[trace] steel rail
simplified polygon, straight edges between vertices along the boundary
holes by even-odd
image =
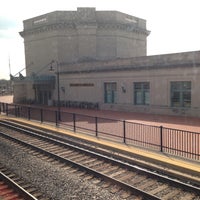
[[[23,188],[10,178],[4,174],[5,173],[0,172],[0,180],[2,180],[4,182],[10,187],[17,193],[22,197],[27,200],[37,200],[37,198],[36,198]]]
[[[158,178],[162,180],[169,181],[167,182],[173,184],[171,185],[179,186],[186,189],[191,189],[196,192],[200,194],[200,189],[190,184],[188,184],[173,178],[171,178],[166,175],[159,174],[155,172],[153,172],[147,169],[134,165],[128,163],[114,158],[110,156],[100,153],[93,152],[92,149],[88,149],[88,145],[86,150],[82,144],[80,148],[80,145],[76,143],[71,144],[73,143],[72,142],[68,143],[68,141],[63,141],[63,139],[59,137],[50,135],[48,134],[44,134],[47,136],[42,135],[39,133],[38,132],[36,133],[31,130],[31,131],[24,128],[20,128],[12,125],[9,125],[10,127],[14,129],[19,130],[25,134],[30,134],[35,137],[41,138],[48,141],[53,142],[59,145],[61,144],[66,147],[70,147],[77,150],[91,155],[94,157],[100,157],[107,160],[107,161],[111,161],[116,164],[130,169],[139,170],[146,175],[150,175],[151,177]],[[60,141],[61,139],[62,139],[62,141]]]
[[[129,153],[129,158],[127,157],[127,153],[125,153],[125,151],[119,149],[115,149],[112,147],[107,146],[102,144],[98,144],[94,142],[89,141],[85,139],[74,137],[76,136],[69,135],[59,132],[59,134],[58,135],[55,131],[49,130],[46,128],[42,128],[38,130],[38,128],[33,125],[34,126],[27,126],[26,122],[25,124],[20,122],[20,124],[12,121],[9,121],[5,120],[4,122],[0,121],[0,124],[7,126],[8,124],[14,128],[21,128],[26,131],[29,130],[46,136],[58,140],[64,141],[71,144],[77,145],[87,149],[89,149],[93,152],[94,148],[95,145],[95,151],[100,153],[101,154],[110,156],[112,154],[112,157],[125,162],[134,163],[134,165],[140,166],[142,168],[147,169],[148,167],[149,171],[155,171],[157,171],[156,172],[165,176],[171,177],[174,179],[178,179],[182,181],[183,182],[191,183],[191,184],[200,186],[200,183],[197,178],[193,177],[197,175],[197,177],[199,176],[198,172],[191,172],[190,170],[186,170],[185,174],[186,173],[191,175],[190,177],[186,176],[185,178],[184,174],[178,174],[171,171],[170,172],[155,165],[154,166],[150,166],[141,161],[142,155],[138,155],[133,153],[132,154],[131,158]],[[111,153],[113,150],[124,156],[116,155]],[[148,158],[146,158],[146,161],[148,161]],[[169,162],[168,165],[170,165]]]
[[[178,186],[185,189],[190,190],[198,194],[200,194],[200,190],[199,188],[170,178],[159,174],[154,173],[136,166],[131,165],[126,163],[126,164],[122,162],[112,158],[108,158],[108,157],[103,155],[97,154],[88,150],[83,149],[76,146],[59,141],[55,139],[51,139],[48,137],[37,134],[37,137],[40,137],[46,140],[52,141],[58,144],[63,144],[61,145],[69,146],[72,148],[76,148],[77,150],[86,152],[96,157],[96,156],[100,156],[109,161],[115,162],[116,163],[121,166],[126,167],[133,169],[142,171],[142,173],[144,173],[149,176],[150,175],[163,180],[163,179],[169,183],[175,186]],[[62,162],[66,162],[74,165],[75,166],[86,170],[89,171],[99,177],[103,177],[104,175],[94,170],[88,168],[79,164],[75,163],[74,162],[61,157],[51,153],[32,145],[32,148],[45,154],[47,154],[55,157],[58,159],[62,160]],[[33,134],[35,137],[35,133],[28,131],[24,129],[20,129],[20,131],[24,131],[29,134]],[[18,139],[10,137],[13,139],[19,142]],[[28,145],[26,143],[21,141],[24,145]],[[110,179],[110,177],[108,178],[104,177],[104,179]],[[125,183],[127,188],[128,187],[130,186]],[[116,182],[118,182],[118,180],[113,180]],[[137,187],[136,190],[139,190]],[[117,184],[120,185],[120,183]],[[17,127],[12,127],[15,128]],[[142,191],[137,191],[140,192]]]
[[[130,191],[134,194],[140,195],[145,198],[143,199],[150,200],[161,200],[161,199],[154,195],[148,193],[137,188],[120,181],[110,177],[97,171],[82,165],[77,163],[70,160],[57,155],[45,150],[28,143],[22,141],[6,134],[1,132],[0,131],[1,136],[12,140],[16,142],[29,147],[37,151],[38,151],[47,156],[53,157],[61,162],[66,163],[78,168],[82,171],[86,171],[104,180],[112,182],[114,184],[118,185],[124,189],[126,189]]]

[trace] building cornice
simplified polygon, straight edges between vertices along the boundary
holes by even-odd
[[[92,69],[86,69],[80,70],[82,69],[72,70],[62,71],[61,74],[78,74],[99,73],[112,72],[135,71],[148,70],[152,70],[159,69],[159,70],[175,68],[187,68],[200,67],[200,63],[188,62],[184,62],[186,63],[175,63],[163,64],[159,63],[150,65],[141,65],[136,66],[130,65],[122,66],[96,67],[97,68],[93,67]]]
[[[24,37],[28,35],[40,34],[41,33],[55,30],[70,29],[75,29],[75,24],[73,23],[57,23],[55,24],[51,24],[38,27],[20,32],[18,33],[23,37]]]
[[[121,31],[132,32],[143,34],[147,36],[150,34],[150,30],[149,32],[148,30],[136,27],[135,26],[131,24],[115,23],[98,23],[98,28],[101,29],[121,30]]]
[[[60,22],[62,23],[49,24],[38,27],[36,27],[32,29],[26,30],[20,32],[18,33],[23,37],[30,35],[40,34],[41,33],[50,31],[67,29],[72,30],[77,30],[81,27],[94,27],[100,30],[104,29],[106,30],[110,29],[111,30],[118,30],[128,32],[132,32],[146,35],[147,37],[150,33],[150,31],[141,28],[135,27],[134,26],[130,24],[116,23],[105,23],[87,22],[82,23],[70,22]]]

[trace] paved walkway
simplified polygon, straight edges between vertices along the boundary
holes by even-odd
[[[60,108],[63,110],[69,112],[77,113],[81,114],[108,118],[125,120],[129,121],[134,122],[145,124],[159,126],[163,125],[162,126],[170,128],[185,130],[195,132],[199,132],[200,134],[200,118],[195,117],[179,116],[170,116],[166,115],[150,114],[139,113],[127,112],[114,111],[102,110],[93,110],[85,109],[65,108]],[[11,96],[0,96],[0,102],[11,103],[13,102],[13,97]]]

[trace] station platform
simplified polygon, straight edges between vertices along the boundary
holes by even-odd
[[[109,140],[104,139],[81,133],[71,131],[64,129],[55,126],[55,124],[51,125],[38,122],[34,121],[25,120],[20,118],[8,117],[4,115],[0,115],[0,119],[9,118],[18,122],[22,122],[28,125],[32,125],[44,129],[54,131],[74,137],[89,141],[103,146],[107,146],[113,149],[113,152],[125,152],[130,155],[135,162],[141,165],[147,165],[153,169],[164,169],[170,174],[174,174],[178,177],[184,177],[189,180],[193,180],[200,185],[200,161],[196,161],[173,156],[162,152],[159,152],[139,147],[116,142]],[[82,109],[68,108],[60,108],[64,111],[67,111],[73,113],[102,117],[118,119],[125,120],[133,122],[142,123],[158,126],[164,126],[170,128],[185,130],[196,132],[200,133],[200,118],[181,116],[172,116],[158,115],[137,113],[119,112],[115,111],[95,110]],[[11,95],[6,97],[0,97],[0,102],[12,103],[12,99]]]
[[[118,154],[122,154],[119,152],[123,152],[124,156],[126,154],[130,156],[136,164],[143,166],[147,165],[153,170],[161,170],[165,171],[175,177],[190,181],[192,181],[200,186],[200,161],[195,161],[174,156],[160,152],[152,151],[148,149],[136,147],[137,146],[127,145],[122,143],[114,142],[89,135],[77,132],[75,133],[71,131],[58,127],[54,125],[45,124],[41,124],[40,122],[33,121],[29,121],[25,119],[9,117],[0,115],[0,120],[5,119],[10,119],[16,122],[21,122],[28,126],[32,125],[40,129],[53,131],[59,134],[65,134],[71,137],[82,139],[94,143],[98,145],[110,147],[108,148],[113,150],[111,152]]]

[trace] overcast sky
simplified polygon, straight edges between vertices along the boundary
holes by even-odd
[[[172,53],[200,50],[200,27],[199,23],[200,17],[200,0],[55,0],[48,1],[46,0],[19,0],[15,1],[11,0],[7,0],[2,3],[1,1],[0,12],[0,79],[2,78],[9,79],[9,57],[10,59],[11,73],[14,75],[25,67],[24,47],[23,40],[18,33],[23,30],[23,20],[57,10],[75,10],[79,7],[96,7],[96,10],[115,10],[135,16],[147,20],[147,29],[151,31],[151,32],[147,40],[147,55],[152,55]]]

